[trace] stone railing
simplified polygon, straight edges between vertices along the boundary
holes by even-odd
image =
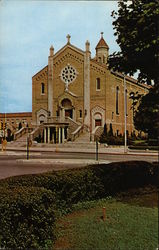
[[[92,132],[92,140],[94,141],[99,140],[100,137],[103,132],[104,128],[102,126],[99,126],[95,127],[95,128]]]
[[[47,119],[47,123],[55,123],[53,124],[60,123],[69,123],[69,119],[66,117],[48,117]]]
[[[75,139],[79,137],[79,136],[83,131],[83,125],[80,125],[75,131],[71,133],[71,141],[75,141]]]
[[[24,135],[24,134],[29,133],[33,130],[33,129],[34,128],[24,127],[22,128],[15,133],[14,136],[14,140],[16,140]]]
[[[68,129],[68,137],[67,135],[68,140],[71,140],[72,142],[74,135],[72,135],[81,125],[73,120],[71,118],[67,117],[67,120],[69,124]]]
[[[40,124],[38,127],[34,128],[34,130],[29,134],[29,138],[32,142],[39,134],[40,133],[41,133],[44,126],[42,125],[44,124]]]

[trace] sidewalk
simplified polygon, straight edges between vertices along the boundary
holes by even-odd
[[[74,165],[84,166],[96,164],[109,164],[110,162],[111,161],[103,160],[99,160],[99,161],[88,159],[31,159],[27,160],[22,159],[18,159],[17,162],[19,163],[23,162],[21,163],[30,164],[38,164],[36,163],[45,164],[50,164],[61,165],[59,166],[64,165],[69,165],[76,166]]]
[[[78,153],[88,153],[95,154],[96,152],[96,145],[94,144],[84,145],[86,144],[72,144],[72,146],[71,143],[67,145],[65,144],[52,144],[46,145],[42,144],[31,147],[30,148],[30,152],[32,153],[51,152],[57,152],[63,153],[61,152]],[[98,153],[101,154],[110,154],[121,155],[125,154],[124,151],[124,146],[116,147],[104,147],[103,145],[99,145],[98,148]],[[153,156],[157,156],[159,152],[155,151],[145,150],[132,150],[128,149],[126,154],[129,155],[142,155],[142,156],[146,155]],[[12,154],[13,152],[11,151],[26,152],[26,147],[16,147],[16,148],[8,143],[7,148],[7,153]],[[4,153],[1,150],[1,144],[0,146],[0,152]]]

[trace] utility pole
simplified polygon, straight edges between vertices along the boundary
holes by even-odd
[[[125,136],[124,141],[124,153],[127,153],[127,106],[126,108],[127,105],[127,101],[126,97],[127,99],[126,92],[126,83],[125,74],[123,74],[124,84],[124,132]]]

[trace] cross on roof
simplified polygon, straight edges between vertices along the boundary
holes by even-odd
[[[70,43],[70,38],[72,37],[68,34],[66,37],[67,39],[67,43]]]

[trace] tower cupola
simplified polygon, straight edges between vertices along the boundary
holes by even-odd
[[[96,49],[96,58],[98,62],[106,64],[107,62],[108,57],[109,53],[109,48],[106,42],[103,37],[103,32],[101,32],[101,37],[95,49]]]

